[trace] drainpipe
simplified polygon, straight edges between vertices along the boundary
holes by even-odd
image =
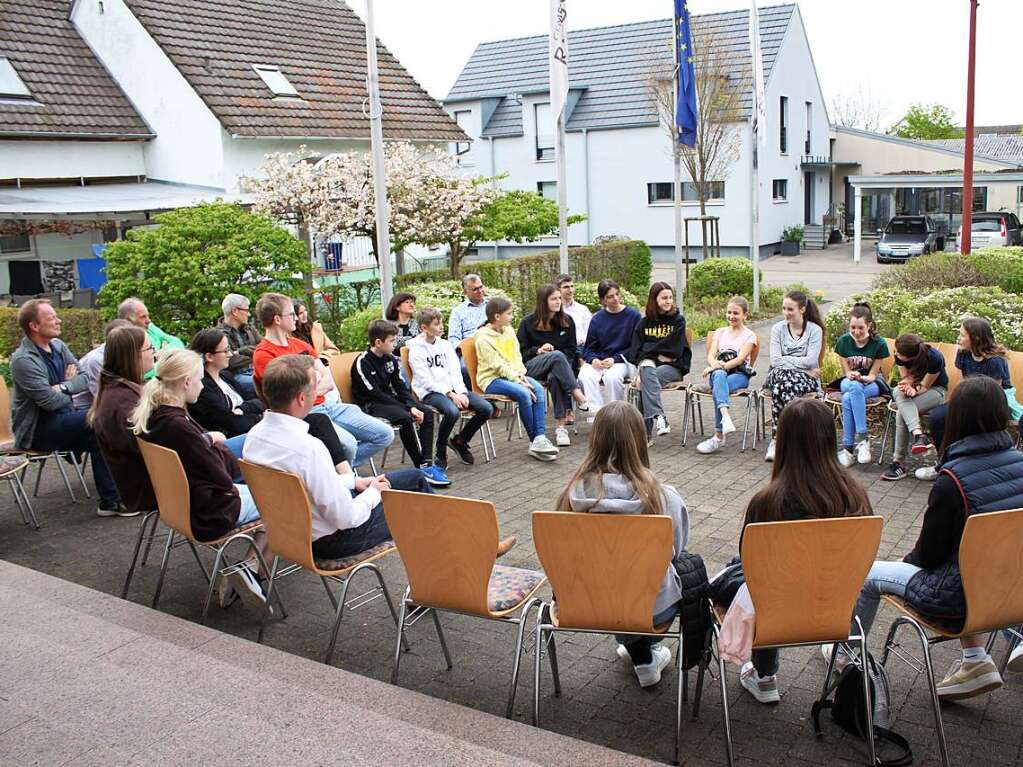
[[[488,137],[490,160],[490,174],[492,179],[491,184],[493,188],[497,188],[497,183],[496,178],[497,174],[496,167],[496,159],[494,141],[493,135]],[[499,258],[499,246],[497,240],[493,244],[495,260]]]
[[[588,129],[582,129],[584,149],[584,198],[586,221],[586,244],[589,245],[592,243],[591,235],[590,184],[589,141],[588,136]]]

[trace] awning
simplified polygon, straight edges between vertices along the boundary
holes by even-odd
[[[0,218],[11,218],[29,216],[100,215],[112,217],[118,214],[159,211],[191,206],[201,202],[211,202],[219,200],[249,204],[255,201],[252,194],[231,194],[212,188],[147,181],[140,183],[101,184],[81,186],[58,186],[0,187]]]

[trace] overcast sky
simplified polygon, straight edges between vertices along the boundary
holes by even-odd
[[[897,120],[911,103],[941,103],[951,108],[962,125],[965,119],[968,18],[969,0],[800,0],[799,4],[824,94],[829,106],[836,97],[861,92],[884,104],[884,127]],[[443,99],[476,46],[482,42],[546,33],[549,0],[374,0],[377,35],[434,98]],[[978,13],[976,124],[1023,124],[1023,87],[1020,83],[1020,49],[1023,45],[1023,0],[982,0]],[[568,0],[570,58],[571,30],[671,17],[671,0]],[[692,14],[750,7],[741,0],[688,0]],[[349,5],[362,15],[367,0],[348,0]],[[761,7],[778,2],[758,2]]]

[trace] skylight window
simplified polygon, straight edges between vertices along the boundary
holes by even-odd
[[[26,86],[8,59],[4,57],[0,57],[0,98],[32,98],[31,93]]]
[[[272,92],[275,96],[290,97],[299,97],[298,92],[278,67],[266,65],[253,65],[253,68]]]

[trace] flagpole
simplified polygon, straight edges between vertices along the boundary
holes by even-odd
[[[684,278],[682,218],[682,178],[681,155],[679,129],[673,118],[678,111],[679,81],[681,70],[680,51],[677,38],[679,33],[679,18],[677,12],[673,14],[673,40],[675,63],[673,89],[673,114],[672,153],[674,178],[673,185],[674,252],[675,258],[675,278],[676,300],[683,309],[687,286],[683,286]]]
[[[567,274],[569,270],[568,244],[567,203],[567,176],[565,138],[564,111],[557,121],[558,128],[556,140],[557,184],[559,212],[559,269],[562,274]]]
[[[379,90],[379,79],[373,8],[373,0],[367,0],[366,11],[367,81],[374,175],[376,232],[377,236],[375,246],[380,272],[381,305],[386,307],[392,296],[391,254],[389,228],[389,211],[382,128],[382,109]]]
[[[759,203],[760,205],[758,154],[759,148],[760,116],[764,112],[761,97],[763,90],[763,76],[760,55],[759,24],[756,0],[751,0],[750,19],[749,25],[751,49],[751,60],[753,76],[753,101],[751,113],[751,191],[750,246],[753,275],[753,312],[760,312],[759,231]]]
[[[557,170],[557,196],[559,212],[559,269],[561,273],[569,273],[567,207],[568,192],[567,183],[567,170],[565,140],[565,124],[567,117],[568,75],[567,57],[568,53],[566,19],[567,19],[566,0],[550,0],[549,62],[550,70],[549,79],[551,110],[555,123],[555,155]]]

